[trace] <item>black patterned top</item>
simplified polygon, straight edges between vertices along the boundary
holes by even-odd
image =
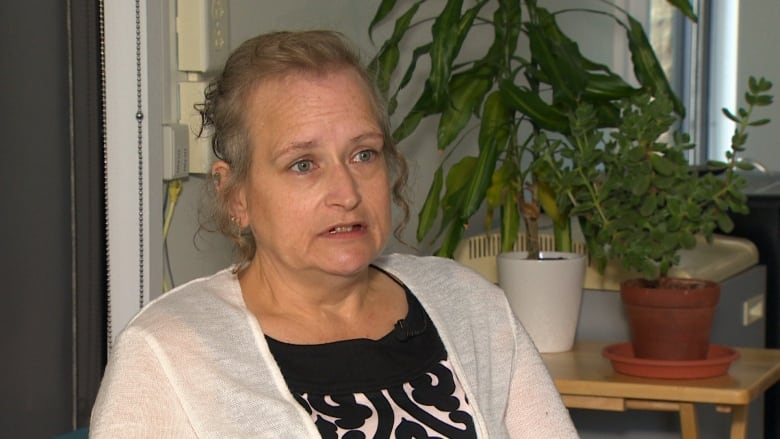
[[[270,349],[278,363],[289,388],[297,400],[311,416],[323,438],[476,438],[472,411],[464,392],[448,361],[446,351],[436,329],[416,298],[406,289],[409,311],[407,317],[396,325],[396,329],[380,340],[358,339],[315,345],[291,345],[267,337]]]

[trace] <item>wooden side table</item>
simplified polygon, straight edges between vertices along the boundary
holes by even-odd
[[[731,413],[731,425],[730,438],[735,439],[745,439],[747,434],[747,416],[749,403],[762,394],[780,379],[780,349],[735,348],[741,355],[731,366],[727,375],[713,378],[689,380],[640,378],[616,373],[609,360],[600,353],[608,342],[577,341],[573,349],[568,352],[541,354],[567,407],[610,411],[641,410],[674,411],[679,413],[683,439],[699,438],[695,407],[696,403],[713,403],[719,411]]]

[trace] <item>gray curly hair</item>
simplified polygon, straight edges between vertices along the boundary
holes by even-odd
[[[291,73],[300,72],[322,74],[345,68],[356,70],[367,86],[370,102],[383,134],[385,155],[392,180],[392,200],[402,211],[402,218],[394,230],[394,236],[403,243],[400,236],[409,219],[409,206],[405,195],[408,167],[392,138],[385,100],[375,83],[373,74],[362,64],[356,51],[342,34],[332,31],[287,31],[263,34],[243,42],[229,57],[222,72],[207,86],[204,103],[195,106],[201,117],[200,137],[211,137],[211,145],[214,155],[228,164],[232,170],[228,176],[212,176],[219,180],[220,190],[216,190],[215,184],[207,184],[208,193],[204,205],[201,228],[219,231],[235,243],[239,259],[234,271],[242,270],[254,256],[257,244],[249,230],[241,230],[232,220],[229,206],[238,189],[247,181],[252,155],[248,140],[248,130],[243,117],[247,96],[257,83]]]

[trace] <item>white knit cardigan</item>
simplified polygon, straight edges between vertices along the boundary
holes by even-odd
[[[271,354],[257,320],[245,307],[237,277],[227,269],[209,277],[198,279],[174,289],[148,305],[130,322],[115,343],[92,414],[90,437],[99,438],[249,438],[318,438],[319,434],[311,418],[293,398]],[[513,317],[501,290],[472,271],[448,259],[394,254],[380,257],[375,264],[404,283],[419,300],[438,330],[452,365],[475,412],[475,424],[480,438],[577,438],[577,433],[540,357],[526,333]]]

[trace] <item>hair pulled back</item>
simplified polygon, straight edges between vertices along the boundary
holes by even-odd
[[[239,258],[236,271],[245,267],[255,254],[256,243],[249,229],[241,230],[233,221],[230,204],[238,189],[248,181],[252,155],[248,137],[248,128],[244,117],[247,99],[254,87],[264,81],[298,73],[322,75],[345,68],[356,70],[365,83],[372,109],[383,134],[385,155],[392,181],[392,194],[394,203],[401,208],[403,216],[393,234],[401,241],[400,234],[409,219],[409,206],[404,194],[408,172],[407,166],[392,138],[385,100],[376,86],[372,74],[363,66],[357,53],[342,34],[331,31],[287,31],[263,34],[246,41],[231,53],[221,73],[206,88],[205,101],[196,107],[201,117],[200,137],[210,137],[212,150],[216,158],[230,165],[230,174],[211,176],[220,183],[218,191],[215,184],[207,184],[208,195],[204,211],[205,229],[215,229],[230,238],[236,246]]]

